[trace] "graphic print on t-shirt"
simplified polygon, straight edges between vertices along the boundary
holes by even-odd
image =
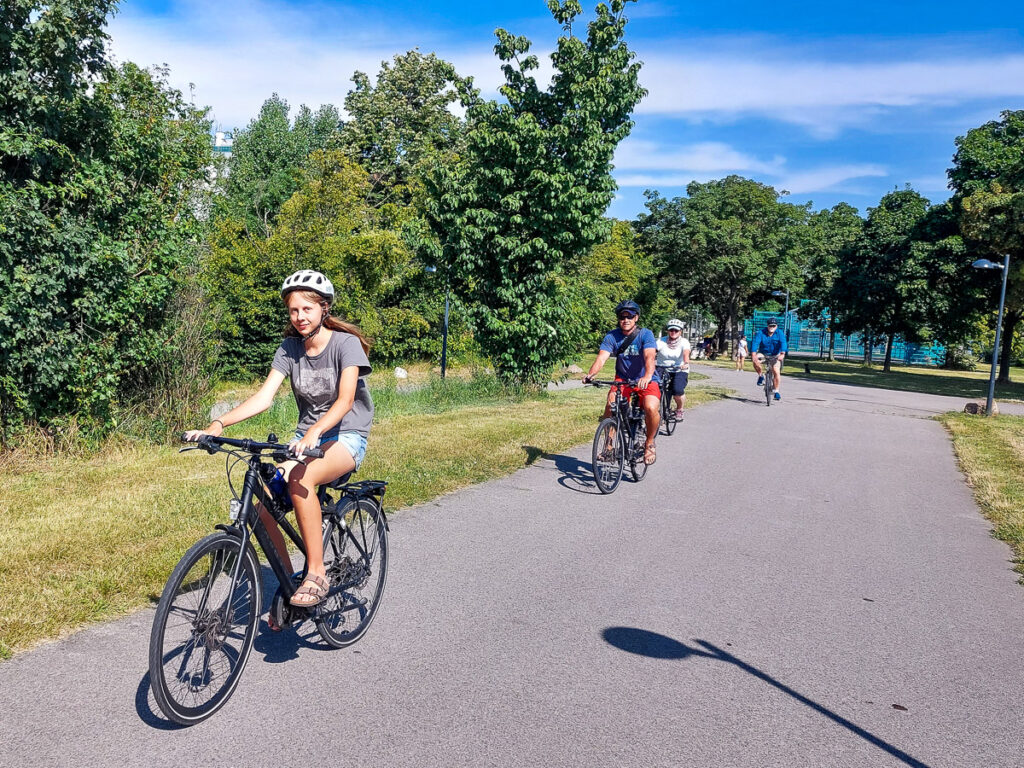
[[[337,386],[337,372],[331,368],[318,370],[299,365],[298,370],[298,380],[295,387],[312,403],[320,402],[324,397],[334,396]]]

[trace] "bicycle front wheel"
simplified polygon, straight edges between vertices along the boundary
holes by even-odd
[[[208,536],[193,546],[178,563],[167,582],[157,608],[150,640],[149,667],[151,688],[159,708],[173,723],[192,725],[208,718],[223,706],[235,690],[252,648],[261,607],[261,585],[258,566],[252,547],[246,546],[236,586],[231,590],[231,580],[242,541],[236,536],[221,532]]]
[[[766,371],[764,389],[766,400],[766,406],[770,407],[772,400],[773,389],[772,380],[772,374],[770,370]]]
[[[326,520],[324,534],[324,561],[331,590],[336,592],[323,601],[314,614],[315,625],[324,641],[336,648],[344,647],[358,641],[367,630],[376,614],[385,587],[388,565],[387,530],[383,511],[375,499],[362,498],[357,501],[349,499],[345,506]]]
[[[594,477],[597,485],[603,494],[608,494],[613,492],[619,484],[623,471],[625,456],[622,437],[617,420],[613,418],[606,418],[601,421],[595,435],[592,452],[592,464]]]

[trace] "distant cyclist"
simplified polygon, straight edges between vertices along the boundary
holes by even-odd
[[[765,357],[774,358],[772,365],[772,374],[774,381],[774,400],[781,400],[780,387],[782,366],[787,349],[787,341],[783,332],[778,329],[778,322],[776,318],[770,318],[765,327],[756,334],[750,347],[752,363],[758,375],[757,386],[762,386],[764,382],[764,371],[761,363]]]
[[[658,339],[657,344],[656,365],[660,375],[667,370],[674,373],[672,380],[672,392],[675,408],[675,420],[682,420],[685,401],[685,389],[687,385],[690,366],[690,344],[682,332],[684,327],[682,321],[677,319],[671,319],[667,325],[667,339]],[[667,386],[670,378],[662,375],[662,385]]]
[[[589,371],[583,378],[583,382],[590,382],[612,354],[616,357],[615,376],[616,381],[636,380],[637,387],[622,386],[622,393],[628,400],[634,391],[639,392],[645,416],[646,434],[644,463],[650,465],[656,462],[655,440],[660,424],[660,405],[661,393],[656,366],[656,340],[651,330],[639,326],[640,306],[628,299],[619,304],[614,310],[618,319],[618,327],[607,334],[601,342],[597,356]],[[610,392],[604,415],[606,419],[610,414],[615,395],[614,388]]]

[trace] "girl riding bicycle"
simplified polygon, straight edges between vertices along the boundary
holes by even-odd
[[[364,459],[374,408],[364,377],[372,372],[367,356],[369,342],[357,327],[329,314],[335,295],[332,283],[321,272],[302,270],[286,278],[280,290],[291,320],[265,382],[253,396],[211,423],[206,429],[186,432],[187,440],[197,440],[204,434],[220,436],[226,426],[236,424],[268,409],[285,378],[289,378],[299,411],[299,422],[290,449],[298,459],[281,464],[307,555],[305,579],[290,603],[307,609],[320,603],[330,590],[323,561],[322,516],[316,488],[358,468]],[[271,515],[261,507],[261,518],[284,562],[290,561],[284,538]],[[325,452],[323,458],[303,459],[304,450],[319,447]]]

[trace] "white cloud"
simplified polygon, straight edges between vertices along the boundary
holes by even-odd
[[[778,155],[769,160],[762,160],[739,151],[725,143],[715,142],[703,142],[669,149],[651,141],[628,138],[617,148],[614,163],[618,170],[637,170],[684,171],[697,173],[734,172],[747,172],[768,173],[775,172],[784,165],[785,159]]]
[[[218,4],[184,0],[176,5],[173,18],[119,15],[110,23],[111,49],[116,59],[133,61],[143,66],[166,64],[171,68],[171,83],[185,91],[193,84],[197,103],[211,106],[216,122],[224,128],[242,127],[257,114],[264,100],[275,91],[295,107],[302,103],[315,107],[327,102],[341,107],[356,69],[375,76],[381,62],[418,45],[425,51],[432,50],[455,65],[460,74],[474,76],[477,87],[492,95],[503,81],[498,61],[491,53],[493,38],[468,48],[443,45],[430,30],[408,30],[370,18],[353,20],[344,15],[350,11],[336,6],[300,10],[259,0],[227,0]],[[538,78],[548,75],[543,67]]]
[[[872,57],[857,61],[834,61],[827,57],[807,58],[804,51],[786,52],[761,40],[743,48],[715,53],[704,48],[677,54],[659,51],[643,57],[641,80],[650,93],[637,109],[639,114],[673,115],[698,120],[724,120],[738,116],[757,114],[807,127],[817,135],[826,138],[845,126],[870,122],[888,110],[925,105],[951,105],[981,98],[1024,97],[1024,55],[962,54],[946,58],[915,50],[916,59],[880,61]]]
[[[826,166],[805,170],[782,176],[773,185],[776,189],[785,190],[794,194],[806,194],[814,192],[833,191],[843,183],[851,180],[872,177],[885,177],[889,175],[888,170],[882,166],[871,164],[851,164],[847,165]]]

